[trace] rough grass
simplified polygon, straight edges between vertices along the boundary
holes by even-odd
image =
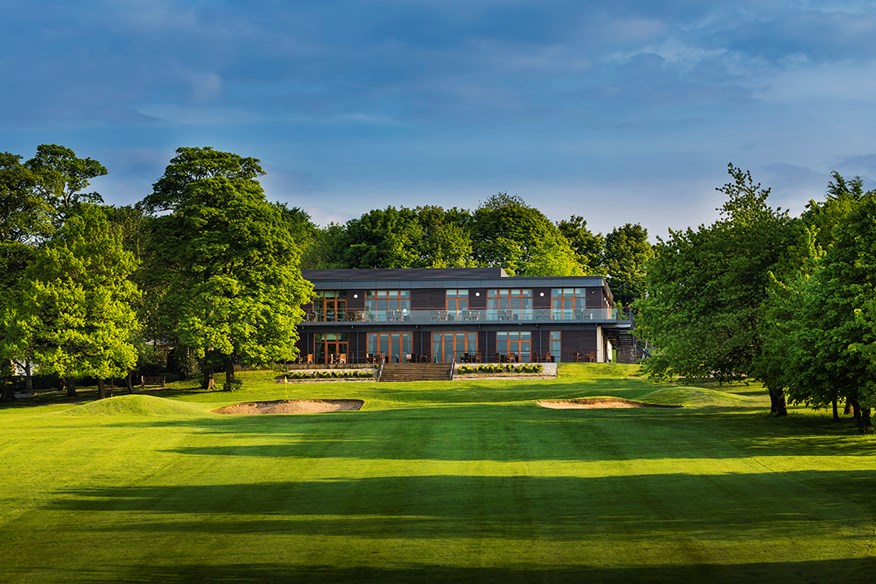
[[[854,582],[869,580],[873,569],[876,469],[873,438],[855,434],[850,420],[835,426],[826,414],[796,408],[788,419],[769,419],[765,393],[757,386],[696,387],[652,384],[631,368],[563,364],[558,380],[442,382],[414,384],[334,383],[281,385],[270,374],[249,373],[241,393],[201,392],[181,383],[167,390],[82,404],[44,395],[38,408],[21,404],[0,409],[0,485],[0,537],[7,547],[0,575],[2,582],[348,581],[425,582],[713,581]],[[363,398],[363,411],[297,416],[220,416],[208,410],[243,400]],[[535,406],[536,399],[575,399],[593,395],[686,405],[681,409],[549,410]]]

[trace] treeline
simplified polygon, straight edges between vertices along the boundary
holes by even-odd
[[[41,145],[30,160],[9,152],[0,155],[0,375],[3,387],[0,399],[14,400],[13,373],[55,374],[71,396],[78,380],[94,380],[102,397],[106,379],[130,379],[131,372],[169,368],[187,377],[201,373],[203,387],[211,387],[213,370],[225,370],[226,390],[235,388],[234,363],[256,365],[294,359],[301,304],[309,300],[312,286],[301,278],[300,268],[503,267],[513,276],[607,275],[619,304],[629,305],[644,292],[645,265],[653,255],[645,228],[630,223],[603,235],[591,231],[580,215],[555,223],[518,197],[501,193],[491,197],[473,211],[435,206],[373,210],[342,225],[316,226],[304,210],[267,201],[258,179],[264,174],[258,160],[208,148],[179,148],[148,196],[133,206],[109,207],[98,193],[87,191],[91,180],[107,173],[106,167],[63,146]]]
[[[644,367],[653,375],[730,380],[754,377],[762,380],[769,390],[774,415],[786,415],[786,401],[833,408],[834,419],[838,419],[838,403],[844,403],[852,412],[861,431],[871,428],[870,410],[876,401],[876,191],[865,192],[862,178],[846,179],[834,171],[823,200],[811,200],[799,218],[768,204],[769,190],[754,182],[750,173],[729,165],[732,181],[717,190],[727,195],[718,220],[711,225],[671,232],[668,238],[657,243],[646,277],[647,296],[635,303],[638,313],[636,334],[650,345],[651,354]]]
[[[312,287],[299,274],[300,244],[284,208],[266,200],[258,179],[263,173],[258,160],[205,148],[180,148],[154,186],[153,192],[133,207],[107,207],[98,193],[86,192],[90,180],[107,172],[101,164],[60,146],[43,144],[29,161],[8,153],[0,155],[0,373],[3,400],[13,400],[12,370],[56,374],[70,395],[75,395],[76,380],[94,379],[103,398],[105,380],[129,377],[132,370],[158,366],[168,357],[182,374],[204,373],[203,385],[210,388],[214,368],[225,369],[225,389],[236,388],[233,363],[263,364],[295,358],[296,324],[302,319],[301,304],[309,299]]]
[[[604,236],[589,229],[583,217],[576,216],[554,223],[539,210],[530,206],[520,197],[499,193],[490,197],[474,210],[429,206],[375,209],[345,223],[318,228],[305,220],[303,267],[311,269],[349,268],[417,268],[502,267],[512,276],[562,276],[603,275],[608,276],[616,303],[627,306],[644,293],[645,266],[653,254],[647,231],[640,224],[626,224],[613,230]]]

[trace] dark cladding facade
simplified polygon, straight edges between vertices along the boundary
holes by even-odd
[[[311,363],[350,363],[427,361],[432,362],[508,362],[611,361],[613,341],[632,324],[627,315],[615,309],[610,289],[602,277],[509,277],[499,268],[451,269],[371,269],[305,270],[302,275],[314,284],[314,300],[303,307],[307,318],[299,325],[301,361]]]

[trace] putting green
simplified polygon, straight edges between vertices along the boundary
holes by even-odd
[[[870,579],[873,567],[876,470],[873,438],[855,434],[849,421],[835,426],[826,414],[794,409],[787,420],[766,417],[767,399],[759,388],[699,388],[651,384],[627,368],[563,366],[557,380],[436,382],[416,384],[371,383],[275,384],[264,374],[251,374],[243,391],[234,393],[172,390],[79,404],[16,405],[0,409],[0,485],[0,535],[7,548],[0,570],[2,582],[346,581],[441,582],[697,581],[854,582]],[[238,401],[363,399],[362,411],[313,415],[222,416],[211,410]],[[651,403],[686,405],[677,409],[551,410],[536,406],[536,400],[569,400],[605,395]]]

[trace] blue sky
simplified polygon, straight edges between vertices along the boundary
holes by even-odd
[[[208,1],[130,0],[25,1],[0,0],[0,149],[30,157],[40,143],[58,143],[101,161],[111,173],[94,184],[109,204],[133,203],[147,194],[178,146],[210,146],[260,158],[268,173],[263,182],[269,198],[306,209],[317,222],[344,221],[373,208],[430,204],[474,208],[493,193],[504,191],[521,196],[556,220],[578,213],[602,233],[626,222],[642,223],[653,236],[714,219],[723,198],[713,189],[727,182],[727,162],[752,170],[755,179],[773,188],[773,202],[798,213],[808,199],[823,195],[831,170],[864,177],[868,188],[876,187],[876,2],[847,1],[537,0]]]

